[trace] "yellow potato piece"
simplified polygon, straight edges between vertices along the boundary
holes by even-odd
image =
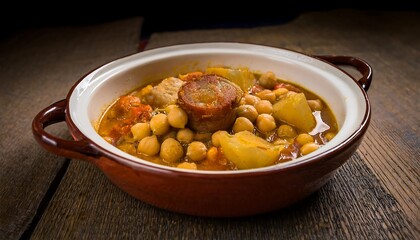
[[[256,136],[248,131],[243,131],[230,136],[226,131],[221,135],[220,142],[222,150],[226,158],[237,166],[238,169],[247,169],[258,168],[272,165],[279,157],[280,151],[285,147],[282,145],[275,145],[268,142],[261,138]]]
[[[305,132],[309,132],[316,126],[316,122],[311,110],[307,102],[305,95],[302,92],[297,94],[293,94],[286,97],[280,100],[273,105],[273,115],[276,119],[287,123]]]
[[[242,90],[246,92],[247,91],[255,84],[255,77],[253,73],[246,69],[240,69],[218,68],[207,68],[206,71],[207,74],[215,74],[225,78],[229,80],[239,86]]]

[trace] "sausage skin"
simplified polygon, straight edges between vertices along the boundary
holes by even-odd
[[[217,75],[212,75],[204,74],[197,80],[185,83],[180,89],[178,93],[178,103],[183,110],[188,114],[188,126],[192,129],[198,132],[213,132],[219,130],[225,130],[231,127],[236,118],[236,109],[239,105],[240,100],[243,94],[242,90],[238,86],[226,79]]]

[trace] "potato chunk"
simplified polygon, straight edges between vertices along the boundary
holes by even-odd
[[[307,102],[305,95],[302,93],[295,94],[291,94],[280,100],[273,106],[273,116],[278,120],[282,121],[299,129],[305,132],[309,132],[316,126],[316,122],[311,110]]]
[[[207,74],[215,74],[225,78],[229,80],[237,85],[245,92],[247,92],[255,83],[255,77],[253,73],[247,69],[239,69],[219,68],[207,68],[206,71]]]
[[[235,135],[230,135],[226,132],[221,132],[224,133],[220,135],[220,142],[222,150],[226,158],[237,166],[238,169],[249,169],[263,167],[272,165],[279,157],[280,152],[284,146],[282,145],[274,145],[255,135],[247,131],[237,132]]]

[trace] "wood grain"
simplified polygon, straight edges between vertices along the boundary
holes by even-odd
[[[33,234],[31,239],[90,239],[94,238],[103,239],[139,238],[145,239],[305,239],[413,239],[414,235],[395,199],[384,190],[381,185],[363,161],[359,154],[355,154],[343,167],[338,170],[334,178],[317,193],[293,207],[263,215],[241,218],[206,218],[189,216],[173,213],[153,207],[135,199],[110,183],[102,173],[92,165],[85,162],[73,161],[56,194]]]
[[[247,42],[282,47],[313,54],[331,54],[356,56],[367,60],[374,67],[374,81],[368,93],[372,104],[372,118],[371,125],[360,148],[346,164],[338,170],[334,178],[318,192],[295,206],[272,213],[244,218],[224,219],[195,217],[177,214],[155,208],[131,197],[110,183],[97,168],[85,162],[71,160],[68,169],[36,227],[31,237],[35,239],[104,239],[136,238],[147,239],[246,239],[250,238],[273,239],[420,239],[419,204],[420,200],[419,165],[420,154],[419,147],[419,80],[420,13],[412,13],[337,10],[333,11],[306,13],[289,23],[281,25],[244,29],[199,30],[159,33],[153,34],[147,49],[182,43],[220,41]],[[42,29],[23,33],[0,44],[0,80],[0,102],[11,114],[1,114],[0,122],[4,128],[0,130],[1,135],[7,134],[12,137],[1,141],[1,155],[5,160],[0,161],[0,239],[17,239],[31,222],[40,202],[64,160],[46,153],[37,146],[28,133],[30,121],[40,106],[45,106],[64,97],[76,78],[97,65],[128,53],[136,47],[138,18],[129,20],[82,28]],[[62,137],[68,137],[63,126],[57,126],[52,130]],[[21,102],[12,102],[20,96]],[[23,120],[17,123],[15,116]]]
[[[412,26],[418,25],[418,14],[385,13],[344,11],[308,13],[285,25],[247,29],[202,30],[160,33],[153,34],[147,49],[182,43],[218,41],[231,41],[257,43],[288,48],[312,54],[333,54],[354,55],[365,59],[373,65],[375,72],[373,85],[369,92],[373,107],[373,117],[371,126],[361,147],[348,163],[337,172],[335,178],[314,195],[299,204],[287,209],[268,214],[246,218],[230,219],[199,218],[167,212],[137,201],[110,184],[100,172],[84,162],[73,161],[54,198],[34,232],[33,239],[54,238],[125,238],[136,236],[146,239],[185,238],[224,239],[241,238],[340,239],[409,239],[418,238],[418,171],[418,117],[413,109],[419,106],[414,97],[418,94],[411,88],[402,88],[401,83],[409,86],[415,83],[415,62],[417,38],[412,36]],[[394,106],[395,99],[402,101],[404,106]],[[393,52],[388,44],[396,48]],[[51,227],[48,222],[55,222]],[[405,23],[415,21],[412,25]]]
[[[194,36],[194,42],[221,41],[228,41],[247,42],[281,47],[304,52],[309,54],[348,55],[359,57],[369,62],[374,70],[374,78],[373,83],[368,93],[372,104],[372,123],[365,140],[360,147],[360,152],[364,160],[373,171],[380,179],[384,186],[396,199],[407,215],[416,232],[420,234],[420,173],[419,128],[420,120],[418,95],[420,90],[419,84],[420,48],[420,13],[408,12],[403,13],[363,12],[340,10],[340,11],[309,13],[302,15],[290,23],[284,25],[253,29],[235,30],[207,30],[171,33],[172,32],[153,34],[148,48],[184,43],[190,42],[189,36]]]
[[[65,160],[47,152],[38,145],[32,137],[31,124],[33,117],[42,109],[54,102],[64,98],[72,85],[82,76],[93,68],[112,60],[135,51],[140,23],[140,19],[131,19],[92,26],[46,28],[42,29],[25,30],[2,40],[0,44],[0,103],[2,112],[0,116],[0,157],[0,239],[18,239],[30,225],[38,209],[41,202]],[[63,138],[70,138],[65,125],[52,126],[50,131]]]

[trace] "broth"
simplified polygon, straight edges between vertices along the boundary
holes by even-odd
[[[333,138],[338,131],[338,125],[331,110],[321,97],[306,89],[280,79],[270,72],[261,74],[244,69],[209,68],[202,72],[192,72],[159,80],[152,85],[142,86],[115,100],[103,114],[99,122],[98,133],[111,144],[125,152],[148,161],[163,165],[188,169],[209,170],[240,170],[267,166],[293,160],[317,150]]]

